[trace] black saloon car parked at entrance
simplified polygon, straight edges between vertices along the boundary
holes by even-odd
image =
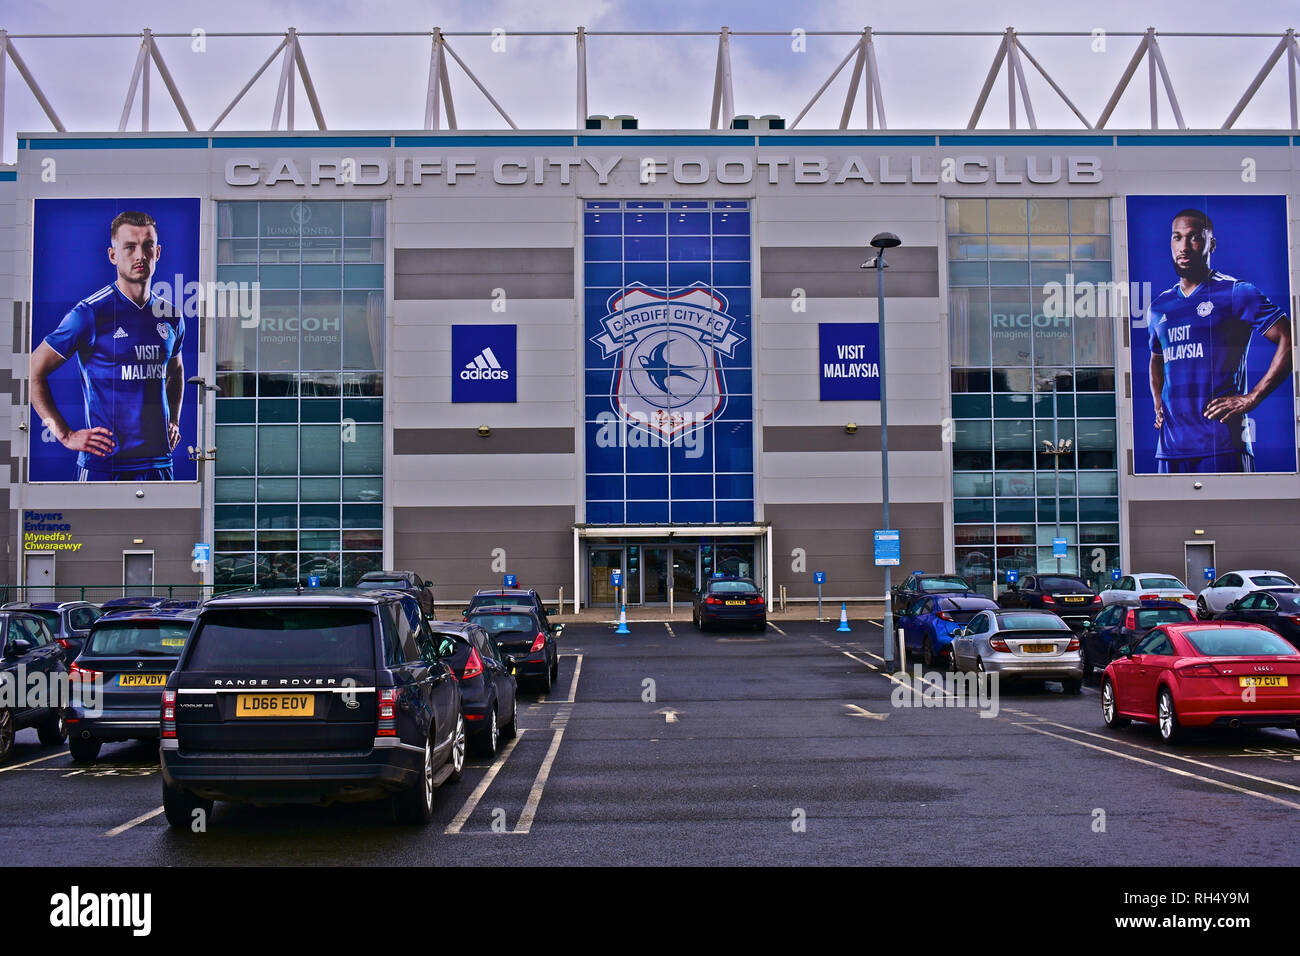
[[[715,624],[747,624],[757,631],[764,631],[766,627],[766,606],[764,598],[753,579],[732,577],[710,579],[702,590],[695,592],[692,611],[694,625],[702,631]]]

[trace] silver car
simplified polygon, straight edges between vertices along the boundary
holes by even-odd
[[[999,674],[1001,679],[1026,678],[1060,680],[1066,693],[1079,693],[1082,685],[1082,662],[1078,637],[1062,619],[1053,613],[1032,609],[991,609],[982,611],[965,627],[955,632],[952,643],[952,667],[959,672],[971,670]]]

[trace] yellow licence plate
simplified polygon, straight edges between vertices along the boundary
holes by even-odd
[[[1287,676],[1243,676],[1239,678],[1239,686],[1244,687],[1254,686],[1257,687],[1288,687],[1288,680]]]
[[[1054,644],[1028,644],[1020,646],[1025,653],[1049,653],[1053,652],[1057,649]]]
[[[1066,596],[1063,600],[1067,603],[1085,603],[1086,598],[1079,596]]]
[[[119,678],[119,686],[124,687],[155,686],[164,686],[167,681],[168,675],[164,674],[121,674]]]
[[[279,693],[238,694],[236,702],[236,717],[314,717],[314,695],[299,693]]]
[[[746,605],[747,601],[727,601],[724,603],[728,606],[742,606]]]

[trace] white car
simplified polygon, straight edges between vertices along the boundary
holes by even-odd
[[[1289,575],[1273,570],[1243,570],[1225,573],[1198,594],[1196,611],[1199,618],[1206,619],[1215,614],[1226,610],[1228,604],[1253,591],[1269,588],[1287,587],[1292,588],[1300,586]]]
[[[1196,611],[1196,595],[1179,579],[1173,575],[1162,573],[1135,573],[1123,577],[1109,585],[1100,592],[1100,597],[1103,604],[1108,605],[1123,601],[1164,600],[1182,602],[1189,610]]]

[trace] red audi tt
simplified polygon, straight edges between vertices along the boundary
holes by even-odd
[[[1156,627],[1108,665],[1103,675],[1101,692],[1103,717],[1108,727],[1119,729],[1134,721],[1157,724],[1161,738],[1167,743],[1177,740],[1185,727],[1274,727],[1294,729],[1300,734],[1300,652],[1272,630],[1258,625],[1224,622],[1212,623],[1167,624]]]

